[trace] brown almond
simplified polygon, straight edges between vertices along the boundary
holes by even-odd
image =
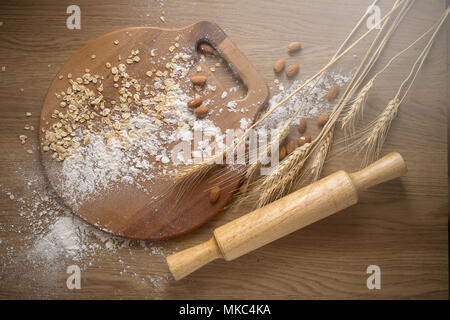
[[[288,44],[288,51],[289,53],[293,53],[296,52],[302,48],[302,44],[300,42],[296,41],[294,42],[292,42]]]
[[[338,85],[336,84],[329,89],[329,90],[327,94],[327,99],[330,101],[336,98],[339,94],[339,89],[340,89]]]
[[[310,143],[312,139],[311,136],[303,136],[299,138],[298,141],[299,146],[302,146],[307,143]]]
[[[187,103],[188,107],[192,108],[196,108],[200,106],[202,103],[203,102],[202,99],[198,98],[195,98],[191,100]]]
[[[195,115],[199,118],[203,118],[207,115],[210,110],[208,107],[204,106],[200,106],[195,109]]]
[[[324,112],[318,117],[317,122],[318,126],[324,126],[327,122],[329,120],[329,116],[327,112]]]
[[[274,63],[273,68],[274,72],[277,73],[281,72],[284,69],[286,60],[283,58],[282,58],[278,60]]]
[[[303,134],[306,130],[307,126],[307,122],[306,118],[302,117],[300,120],[298,127],[299,133]]]
[[[286,156],[286,150],[285,145],[284,147],[283,145],[279,147],[279,161],[283,160]]]
[[[200,52],[204,54],[212,55],[216,55],[217,53],[217,52],[210,44],[206,43],[201,43],[199,46]]]
[[[292,77],[296,75],[299,71],[299,64],[291,64],[293,65],[289,65],[286,69],[286,73],[287,77]]]
[[[200,75],[196,75],[198,76],[194,76],[190,78],[191,82],[195,85],[204,85],[206,81],[206,76]]]
[[[215,186],[215,187],[211,189],[209,197],[209,199],[212,204],[216,203],[220,196],[221,188],[217,186]]]
[[[290,140],[286,145],[286,154],[288,154],[292,153],[295,149],[295,144],[294,140]]]

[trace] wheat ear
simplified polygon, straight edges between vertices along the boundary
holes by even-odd
[[[245,207],[260,202],[262,188],[260,184],[259,186],[252,190],[239,195],[233,205],[231,210],[241,210]],[[262,162],[259,153],[257,160],[248,166],[244,179],[245,189],[252,185],[252,183],[257,175],[257,173],[261,167]],[[367,10],[364,15],[360,19],[340,46],[333,57],[332,60],[336,58],[341,53],[348,42],[368,16],[369,12]],[[288,121],[287,125],[284,125],[278,136],[278,141],[283,141],[287,136],[289,132],[290,124],[303,106],[304,101],[303,99],[300,106],[294,114]],[[264,156],[271,156],[272,145],[273,141],[272,141],[266,146]],[[313,88],[318,82],[323,75],[323,73],[317,78]],[[377,4],[378,0],[374,0],[372,4],[373,5]],[[266,201],[263,196],[262,202]],[[327,143],[331,143],[330,138]]]
[[[362,115],[364,106],[367,99],[368,94],[370,90],[373,86],[375,81],[375,76],[363,87],[357,96],[354,100],[349,109],[342,119],[341,122],[341,128],[347,131],[349,130],[352,135],[355,129],[355,123],[358,117],[358,115]],[[348,135],[347,133],[346,131],[346,135]]]
[[[262,181],[258,188],[261,192],[257,204],[258,208],[263,206],[283,196],[289,192],[298,174],[302,169],[312,145],[311,143],[308,143],[296,149],[284,159],[274,171],[270,175],[262,177]]]
[[[365,139],[364,144],[366,147],[366,152],[364,156],[363,162],[365,166],[375,158],[378,158],[385,140],[391,124],[397,114],[399,106],[399,101],[396,97],[389,102],[387,106],[377,119],[374,124],[372,129]]]
[[[211,172],[212,169],[216,167],[219,162],[220,164],[220,156],[223,160],[224,155],[224,151],[220,151],[219,153],[210,157],[209,159],[193,165],[189,166],[182,170],[178,171],[176,175],[174,176],[175,180],[175,184],[170,188],[176,190],[177,194],[176,198],[178,203],[184,196],[186,192],[194,187],[198,181],[200,181]]]
[[[262,165],[262,156],[266,159],[271,157],[273,145],[276,140],[279,144],[286,138],[289,133],[290,126],[290,122],[287,122],[277,134],[277,139],[271,139],[265,147],[264,153],[258,153],[255,161],[249,164],[244,178],[247,183],[251,183],[253,181]]]
[[[342,51],[347,43],[356,31],[367,17],[369,13],[367,10],[364,15],[360,19],[340,46],[333,57],[332,60],[336,58]],[[261,166],[261,160],[258,154],[257,160],[249,166],[246,173],[245,178],[246,183],[251,183],[259,170]],[[279,136],[278,141],[283,141],[287,136],[289,132],[289,128],[292,121],[296,117],[299,112],[305,101],[304,97],[300,106],[294,114],[280,132]],[[263,155],[271,156],[271,148],[272,146],[270,142]],[[306,95],[307,97],[309,94],[316,85],[320,79],[319,77],[313,86]],[[374,0],[371,6],[375,5],[379,0]],[[322,77],[323,73],[319,76]]]
[[[330,118],[329,122],[323,129],[320,134],[320,138],[317,145],[313,149],[304,169],[298,178],[297,187],[307,181],[314,181],[319,178],[333,139],[335,124],[342,111],[372,68],[380,56],[386,44],[413,4],[415,0],[410,0],[403,2],[397,0],[393,7],[402,3],[403,6],[392,24],[388,29],[386,34],[381,40],[379,45],[375,48],[388,23],[387,19],[383,26],[373,41],[351,81],[334,110]],[[357,115],[361,113],[363,107],[369,91],[372,86],[374,81],[369,81],[361,90],[352,105],[344,120],[348,124],[353,122],[352,127]]]
[[[359,67],[357,72],[342,97],[332,114],[329,121],[315,140],[311,143],[297,149],[286,158],[272,174],[263,178],[257,189],[260,194],[257,205],[257,208],[277,199],[289,192],[299,179],[303,176],[308,174],[301,174],[312,147],[320,142],[319,152],[313,154],[312,162],[315,166],[315,174],[311,177],[317,178],[320,174],[324,162],[333,138],[334,124],[350,96],[349,94],[354,90],[349,88],[358,84],[357,75],[361,72],[364,63],[367,59],[381,33],[387,25],[383,25],[383,27],[370,47]],[[395,9],[401,2],[404,6],[396,19],[395,23],[397,26],[406,13],[412,2],[410,0],[403,2],[399,0],[394,6]],[[384,45],[374,53],[374,55],[379,55]],[[388,32],[391,34],[395,28],[391,27]],[[373,57],[371,63],[375,62]]]
[[[391,16],[394,11],[403,3],[408,0],[398,0],[388,13],[377,22],[375,26],[366,32],[355,41],[346,49],[341,53],[335,57],[317,73],[306,81],[300,86],[287,96],[271,109],[265,113],[262,117],[247,129],[242,136],[238,139],[238,143],[245,139],[249,132],[264,120],[273,112],[292,97],[303,89],[307,84],[316,79],[338,61],[374,30],[376,26],[380,25]],[[195,182],[197,176],[201,176],[205,171],[207,172],[214,166],[207,163],[201,163],[194,166],[190,169],[183,170],[176,173],[175,180],[188,179]],[[225,154],[234,148],[232,146],[225,148],[222,152]]]
[[[373,86],[375,81],[379,75],[386,71],[387,69],[392,63],[420,41],[433,30],[435,29],[438,24],[438,22],[429,29],[413,42],[404,49],[391,58],[386,65],[369,80],[366,85],[362,88],[360,92],[351,105],[349,109],[341,121],[341,128],[344,129],[346,136],[350,136],[354,134],[355,127],[355,123],[358,116],[363,113],[363,108],[367,98],[369,92]]]
[[[362,71],[359,77],[355,82],[352,92],[350,92],[351,96],[355,93],[362,84],[365,78],[379,58],[388,41],[408,12],[414,3],[414,0],[408,0],[403,6],[392,24],[388,29],[384,37],[382,38],[374,52],[365,66],[361,65],[358,71]],[[370,90],[373,86],[376,76],[374,76],[360,91],[356,97],[348,110],[342,119],[341,128],[343,128],[345,132],[345,136],[347,136],[351,133],[354,133],[355,123],[359,115],[363,114],[363,108]],[[368,51],[368,53],[374,49],[386,26],[388,21],[386,21]]]
[[[306,145],[302,148],[298,148],[282,162],[279,168],[269,176],[261,178],[253,184],[250,185],[251,189],[238,197],[231,210],[242,212],[242,210],[250,209],[254,209],[255,205],[260,206],[266,204],[291,191],[292,187],[295,183],[304,173],[308,174],[307,169],[304,170],[305,163],[311,163],[311,175],[314,180],[319,177],[333,139],[334,131],[334,124],[343,108],[347,104],[353,90],[347,89],[332,114],[329,121],[311,145]],[[397,1],[394,5],[391,11],[392,12],[402,4],[406,5],[402,12],[396,20],[398,24],[412,1]],[[335,56],[339,56],[339,53],[367,15],[367,12],[360,20],[356,26],[338,50]],[[313,153],[313,158],[309,160],[311,147],[318,142],[318,151]],[[357,75],[361,70],[363,63],[368,59],[369,53],[372,49],[374,45],[373,43],[358,69]],[[256,165],[250,169],[251,176],[258,166]],[[356,75],[350,84],[355,85]],[[381,54],[382,46],[378,50],[377,54]],[[380,32],[374,41],[376,42],[380,34]],[[382,33],[386,24],[384,24],[381,31]],[[389,32],[392,33],[393,29],[392,27]],[[375,60],[372,58],[371,62]],[[293,170],[285,169],[288,168]]]
[[[333,139],[334,133],[334,127],[330,128],[326,135],[321,141],[316,150],[311,158],[311,164],[307,167],[305,171],[309,177],[311,181],[315,181],[319,179],[322,169],[326,159]]]
[[[404,2],[397,0],[393,7],[404,5],[385,36],[365,67],[363,67],[375,45],[382,34],[387,24],[390,17],[386,20],[381,29],[373,41],[345,92],[333,112],[330,121],[323,129],[318,144],[313,149],[311,156],[298,180],[303,180],[314,181],[319,178],[334,136],[335,123],[340,114],[350,98],[373,66],[381,54],[388,40],[409,10],[415,0],[409,0]],[[365,101],[374,81],[369,81],[361,90],[359,94],[352,104],[347,117],[343,117],[346,123],[353,122],[357,115],[363,108]]]
[[[450,7],[445,10],[434,29],[434,31],[426,46],[419,55],[414,64],[409,74],[401,84],[394,98],[389,102],[387,106],[374,122],[370,123],[366,132],[362,139],[362,146],[365,151],[363,162],[364,165],[379,157],[383,145],[385,141],[392,122],[395,118],[398,112],[399,107],[404,100],[415,80],[424,62],[428,55],[436,37],[440,29],[444,23],[450,12]]]

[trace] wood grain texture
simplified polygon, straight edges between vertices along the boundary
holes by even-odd
[[[285,56],[288,64],[299,63],[301,68],[297,79],[304,79],[318,71],[330,58],[365,10],[372,1],[284,1],[275,3],[271,1],[209,1],[207,5],[200,2],[176,1],[156,2],[140,1],[105,3],[86,1],[78,1],[82,14],[82,30],[66,29],[66,8],[70,3],[53,0],[39,1],[2,1],[0,5],[0,20],[5,22],[0,29],[0,64],[7,67],[7,72],[0,72],[0,175],[1,179],[0,214],[0,256],[15,260],[14,267],[0,268],[0,298],[138,298],[159,299],[182,298],[199,299],[222,298],[323,299],[344,298],[395,299],[448,299],[448,187],[447,172],[448,44],[447,27],[443,28],[417,80],[393,124],[383,152],[398,151],[405,157],[409,171],[405,177],[374,187],[361,195],[359,204],[289,235],[232,262],[215,261],[180,282],[169,279],[164,257],[150,254],[140,246],[133,250],[119,249],[116,255],[100,254],[92,265],[82,271],[82,290],[67,290],[65,267],[34,266],[23,252],[8,253],[11,247],[26,245],[27,234],[10,231],[9,225],[26,226],[27,222],[18,213],[18,206],[3,190],[12,190],[16,195],[27,192],[24,182],[17,173],[18,167],[23,174],[42,174],[37,150],[30,157],[16,137],[22,133],[25,121],[38,126],[40,108],[54,75],[70,56],[91,39],[118,29],[137,26],[182,27],[200,20],[214,21],[224,30],[271,86],[275,78],[272,68],[274,61]],[[384,65],[392,55],[405,47],[434,23],[444,9],[445,0],[417,1],[393,37],[378,65]],[[419,46],[409,51],[378,83],[369,97],[364,120],[370,121],[384,108],[420,51]],[[170,252],[187,248],[208,240],[214,229],[238,217],[224,211],[193,233],[160,244]],[[323,175],[342,169],[353,171],[359,168],[359,158],[346,154],[334,156],[326,164]],[[358,64],[370,41],[363,41],[349,56],[332,69],[338,72],[350,72]],[[368,290],[366,286],[366,267],[372,264],[380,265],[382,275],[382,290]],[[124,269],[121,257],[134,273],[163,279],[161,286],[144,283],[130,273],[120,274]],[[288,56],[286,46],[292,41],[301,41],[304,48],[297,54]],[[379,0],[382,14],[390,8],[393,1]],[[288,87],[292,81],[283,75],[279,79]],[[33,145],[37,145],[37,134],[28,138]],[[26,120],[23,114],[32,111],[32,117]],[[165,11],[165,25],[158,17]],[[66,265],[77,263],[69,260]]]

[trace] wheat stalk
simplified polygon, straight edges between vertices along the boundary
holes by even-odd
[[[258,208],[263,206],[283,196],[288,192],[289,192],[295,178],[302,169],[312,145],[311,143],[308,143],[296,149],[284,159],[278,167],[269,175],[262,178],[262,182],[258,188],[261,192],[257,204]]]
[[[376,26],[373,27],[365,33],[340,54],[336,56],[317,73],[306,81],[304,83],[283,99],[276,105],[268,111],[257,121],[247,129],[242,136],[238,139],[237,144],[241,143],[247,136],[249,132],[263,121],[273,112],[296,94],[312,81],[316,80],[320,76],[338,61],[374,30]],[[180,171],[175,174],[175,181],[190,180],[185,184],[190,185],[198,180],[198,178],[203,176],[209,172],[214,166],[214,164],[204,161],[203,163],[197,164],[189,168]],[[388,13],[383,18],[378,21],[376,25],[380,25],[391,16],[392,13],[403,3],[409,0],[398,0]],[[234,146],[230,146],[221,151],[225,154],[231,150],[235,150]]]
[[[373,86],[375,81],[375,76],[363,87],[347,112],[344,116],[341,121],[341,128],[345,130],[350,130],[353,134],[355,127],[355,123],[357,119],[358,115],[362,114],[363,112],[364,105],[367,99],[368,94],[370,90]]]
[[[365,86],[363,87],[358,95],[341,121],[341,128],[345,130],[345,135],[348,136],[354,135],[355,129],[355,123],[357,118],[359,114],[362,114],[364,105],[366,101],[369,92],[373,86],[375,81],[379,75],[386,71],[387,69],[392,63],[420,41],[427,35],[436,28],[439,23],[437,21],[434,25],[404,49],[399,52],[389,60],[387,64],[369,80]]]
[[[307,97],[320,80],[320,78],[318,78],[312,87],[308,92],[303,98],[300,106],[283,127],[279,134],[278,139],[279,142],[284,141],[288,134],[291,122],[293,121],[301,109]],[[248,184],[252,182],[257,173],[261,167],[261,160],[259,154],[257,159],[254,163],[250,164],[245,174],[244,181]],[[350,33],[343,42],[338,49],[332,59],[333,60],[340,54],[347,43],[356,31],[367,17],[369,13],[367,10],[366,12],[360,19]],[[269,157],[271,156],[272,142],[267,145],[264,155]],[[375,5],[379,0],[375,0],[371,6]],[[323,73],[319,76],[322,77]]]
[[[245,193],[238,196],[229,210],[236,212],[239,212],[257,209],[275,200],[290,191],[286,186],[290,185],[294,180],[295,175],[301,170],[302,164],[307,158],[307,154],[312,144],[305,144],[305,145],[295,150],[282,161],[271,174],[260,178],[256,181],[248,185],[250,189]]]
[[[319,144],[314,148],[315,152],[309,153],[313,144],[306,146],[309,148],[299,148],[290,156],[269,176],[264,178],[254,193],[260,194],[257,204],[259,208],[281,197],[290,192],[296,178],[308,176],[313,180],[318,179],[329,150],[333,138],[334,128],[334,123],[351,96],[351,94],[363,80],[366,74],[370,71],[385,45],[387,40],[403,18],[411,6],[413,1],[405,2],[405,5],[394,23],[395,27],[390,28],[389,36],[385,36],[381,44],[376,51],[369,62],[370,67],[366,67],[358,76],[353,78],[341,100],[333,112],[329,122],[320,133],[320,137],[316,138],[313,142]],[[409,90],[431,47],[432,42],[438,30],[436,30],[432,38],[422,54],[414,65],[413,70],[410,75],[402,84],[395,98],[391,100],[382,114],[378,117],[372,130],[366,139],[365,143],[368,147],[368,150],[373,150],[378,158],[382,146],[388,134],[391,123],[396,117],[399,106]],[[360,108],[367,95],[368,92],[373,85],[373,81],[369,81],[357,97],[360,101]],[[404,93],[402,98],[398,98],[407,84],[409,84]],[[443,22],[442,20],[438,28],[442,26]],[[361,67],[365,61],[364,58]]]
[[[384,30],[386,24],[384,24],[362,61],[352,80],[332,114],[329,121],[322,130],[316,139],[311,143],[297,149],[284,160],[275,171],[259,180],[257,187],[253,189],[250,195],[242,196],[237,203],[237,206],[241,206],[247,200],[255,202],[257,207],[261,207],[275,200],[289,192],[296,183],[299,177],[309,176],[314,180],[318,178],[324,163],[333,138],[334,124],[343,108],[347,103],[350,97],[349,93],[354,92],[349,88],[353,88],[363,67],[380,35]],[[319,144],[318,152],[312,153],[311,167],[304,171],[303,168],[310,154],[310,151],[315,144]],[[398,16],[400,16],[404,18],[405,9],[413,2],[409,0],[405,2],[397,1],[394,7],[401,3],[405,4]],[[249,169],[248,173],[253,176],[259,164],[256,164]],[[338,49],[337,56],[345,43]],[[399,18],[397,17],[396,22],[398,26]],[[288,122],[289,125],[295,115]]]
[[[265,153],[262,154],[266,156],[266,161],[271,155],[271,151],[274,143],[280,143],[285,140],[289,133],[290,129],[292,123],[300,112],[306,101],[308,96],[310,95],[312,91],[317,85],[321,78],[319,76],[309,90],[304,94],[301,102],[299,106],[296,110],[285,123],[277,136],[277,139],[271,140],[265,149]],[[258,153],[258,157],[255,163],[251,164],[246,172],[245,179],[247,183],[250,183],[253,179],[258,171],[261,167],[261,159]],[[340,52],[338,51],[335,56]]]
[[[300,172],[311,148],[318,140],[315,139],[314,141],[294,150],[281,164],[275,171],[268,176],[264,177],[258,188],[260,195],[257,202],[257,207],[260,207],[284,195],[287,191],[291,189],[295,175],[293,177],[292,172]],[[304,96],[299,106],[294,113],[283,126],[279,141],[283,141],[286,137],[288,135],[291,124],[301,110],[307,98],[320,80],[320,78],[318,78],[308,92]],[[245,183],[251,183],[257,171],[261,166],[259,159],[256,163],[251,165],[247,171]],[[266,149],[271,149],[274,142],[272,140]],[[335,55],[337,55],[341,49],[340,47]],[[289,167],[289,171],[285,169]]]
[[[434,32],[431,37],[426,46],[414,64],[412,69],[410,73],[406,79],[402,83],[395,97],[399,97],[401,93],[405,88],[405,86],[409,83],[408,87],[406,89],[402,94],[402,98],[400,98],[400,104],[404,100],[411,87],[414,82],[428,55],[434,42],[436,37],[447,18],[450,13],[450,6],[444,12],[440,18]]]
[[[367,75],[380,57],[383,50],[396,29],[406,15],[413,4],[415,0],[406,1],[392,24],[387,31],[385,35],[381,40],[368,62],[364,65],[364,59],[360,67],[361,72],[359,78],[355,81],[355,85],[351,94],[353,95],[361,85]],[[347,137],[349,132],[354,134],[354,127],[356,120],[360,114],[362,114],[364,105],[370,90],[373,86],[376,76],[374,76],[361,90],[354,100],[349,109],[343,118],[341,128],[346,129],[344,130]],[[387,21],[386,21],[368,51],[368,53],[372,51],[378,41],[378,39],[384,31],[383,29],[387,26]]]
[[[289,133],[290,125],[290,121],[287,122],[277,134],[277,139],[273,139],[266,145],[263,153],[258,153],[256,161],[250,163],[248,167],[244,178],[247,183],[251,183],[254,179],[260,168],[261,168],[262,162],[261,155],[267,159],[272,156],[272,152],[273,144],[276,142],[274,141],[281,142],[286,138]]]
[[[315,141],[318,145],[313,148],[313,151],[304,169],[298,177],[299,182],[314,181],[319,178],[330,147],[333,139],[335,124],[343,109],[374,65],[381,54],[387,42],[390,38],[413,4],[414,0],[409,0],[403,3],[403,6],[392,24],[378,46],[370,58],[370,55],[374,49],[376,44],[383,33],[388,24],[388,19],[384,24],[367,51],[352,79],[341,98],[339,102],[333,111],[329,121],[323,129]],[[369,84],[364,87],[356,99],[354,105],[354,111],[357,111],[357,107],[361,108],[370,88],[373,83],[369,81]],[[394,5],[394,7],[402,2],[397,1]],[[300,184],[297,182],[296,187]]]
[[[217,166],[217,161],[220,155],[223,159],[223,150],[218,154],[211,157],[206,161],[201,162],[190,166],[178,172],[175,176],[175,185],[170,187],[172,189],[177,189],[177,201],[181,200],[187,191],[192,189],[197,181],[200,181],[211,172],[212,169]]]
[[[311,163],[305,171],[307,173],[304,177],[309,176],[310,180],[314,181],[319,179],[322,169],[333,139],[334,133],[334,127],[332,127],[321,141],[311,159]]]
[[[208,159],[196,164],[190,166],[184,169],[177,172],[176,179],[184,180],[187,177],[194,175],[198,175],[199,177],[207,174],[209,170],[213,168],[216,164],[216,160],[220,159],[221,155],[223,159],[223,149],[219,154],[219,156],[214,156]]]
[[[435,25],[434,31],[427,44],[419,55],[412,67],[410,72],[401,84],[396,94],[392,100],[390,100],[387,106],[383,111],[364,131],[365,133],[356,145],[365,151],[363,162],[364,165],[375,159],[379,158],[380,153],[390,128],[392,122],[395,118],[398,112],[399,107],[404,100],[415,80],[428,55],[437,35],[449,14],[450,12],[450,8],[447,8]]]
[[[377,119],[372,129],[365,139],[363,143],[366,148],[366,152],[362,163],[368,164],[374,157],[378,158],[383,144],[385,140],[390,126],[397,114],[399,106],[399,101],[396,97],[389,102],[387,106],[381,114]]]

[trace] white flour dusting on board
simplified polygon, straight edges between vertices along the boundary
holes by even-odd
[[[121,103],[119,108],[116,101],[109,101],[100,94],[94,95],[93,101],[102,101],[103,106],[108,106],[106,114],[109,118],[93,124],[76,124],[74,129],[67,124],[57,123],[54,129],[46,129],[43,146],[58,162],[47,163],[50,174],[56,180],[54,184],[69,206],[77,210],[87,201],[91,201],[102,196],[103,191],[113,191],[118,184],[132,184],[149,195],[153,194],[152,188],[177,170],[172,153],[174,144],[184,141],[193,142],[194,138],[193,131],[202,129],[204,136],[214,136],[216,141],[223,141],[223,135],[211,119],[197,117],[192,109],[188,107],[188,102],[194,98],[208,93],[209,87],[194,86],[194,90],[186,91],[193,86],[187,76],[194,66],[190,52],[184,50],[164,56],[156,56],[143,52],[140,59],[148,59],[152,64],[161,59],[174,61],[166,64],[170,70],[147,71],[145,79],[130,79],[127,70],[134,68],[120,63],[118,69],[105,69],[106,74],[99,75],[96,84],[91,81],[81,88],[77,83],[68,81],[75,89],[68,88],[64,95],[55,93],[63,105],[70,103],[74,99],[86,99],[84,95],[78,93],[100,84],[101,88],[108,74],[113,71],[118,78],[117,70],[122,70],[120,74],[124,79],[119,90]],[[224,103],[208,99],[210,115],[225,107]],[[55,110],[52,118],[72,118],[72,113],[66,113],[66,107],[61,107],[61,111]],[[66,137],[70,131],[70,143],[66,141],[68,146],[58,153],[59,147],[57,137]],[[92,79],[91,74],[84,74],[87,79]],[[224,109],[228,112],[237,112],[237,110]],[[229,94],[225,90],[223,99]],[[208,154],[208,150],[197,150]],[[237,105],[234,100],[228,104]]]

